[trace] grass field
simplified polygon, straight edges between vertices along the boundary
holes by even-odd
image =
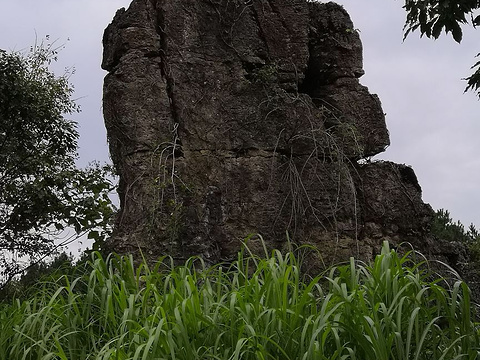
[[[135,266],[132,257],[111,256],[104,260],[98,253],[92,254],[91,260],[75,275],[58,275],[42,281],[23,299],[0,305],[0,359],[66,359],[70,360],[101,359],[282,359],[299,360],[330,359],[385,360],[428,359],[480,359],[479,330],[473,319],[468,287],[461,281],[446,281],[428,272],[428,263],[413,263],[410,253],[402,257],[385,243],[381,252],[372,264],[368,265],[354,260],[312,278],[301,273],[298,252],[285,254],[275,251],[264,258],[253,256],[245,248],[234,263],[207,267],[197,258],[191,258],[182,266],[174,266],[169,257],[161,258],[154,267]]]

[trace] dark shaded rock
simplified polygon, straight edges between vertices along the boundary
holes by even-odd
[[[359,35],[346,11],[338,5],[333,3],[322,4],[314,3],[309,3],[310,24],[309,29],[309,51],[310,55],[305,80],[300,90],[310,95],[317,106],[330,110],[331,116],[326,119],[326,128],[332,127],[338,132],[347,131],[351,133],[352,140],[341,142],[346,154],[354,155],[359,151],[362,156],[371,156],[382,152],[390,144],[389,137],[380,101],[377,96],[369,93],[367,88],[359,84],[358,78],[364,74],[363,67],[362,46]]]
[[[103,68],[109,71],[104,85],[104,113],[112,159],[120,177],[119,191],[121,207],[110,246],[119,253],[142,251],[148,258],[168,254],[180,260],[198,253],[212,262],[233,257],[244,238],[251,233],[261,233],[269,248],[285,246],[287,230],[293,241],[318,246],[324,264],[354,256],[369,259],[385,237],[397,242],[407,240],[417,244],[427,232],[431,209],[421,201],[421,191],[412,169],[391,163],[357,164],[357,160],[379,153],[390,143],[380,100],[358,82],[362,73],[362,48],[358,34],[344,9],[336,4],[308,3],[304,0],[134,0],[128,10],[120,10],[105,32]],[[249,245],[261,247],[253,238]]]
[[[375,230],[369,232],[369,226],[365,226],[365,237],[399,237],[403,241],[407,241],[421,238],[428,233],[432,218],[432,210],[430,206],[422,202],[421,195],[421,189],[412,168],[390,162],[375,162],[358,167],[356,189],[361,202],[362,214],[362,224],[374,224],[382,230],[380,234]]]

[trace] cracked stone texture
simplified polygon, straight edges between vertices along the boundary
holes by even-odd
[[[134,0],[128,10],[120,9],[105,32],[103,68],[108,71],[104,85],[104,114],[112,159],[119,175],[120,210],[109,247],[121,253],[142,251],[149,259],[168,254],[179,260],[198,254],[212,262],[233,257],[248,234],[261,234],[269,248],[285,246],[287,230],[292,241],[317,245],[324,264],[354,255],[367,259],[371,257],[385,238],[397,243],[404,241],[416,243],[428,232],[432,209],[421,201],[421,191],[412,168],[387,162],[358,164],[358,160],[377,154],[390,144],[380,100],[358,81],[363,72],[362,47],[359,36],[345,10],[340,5],[296,0]],[[255,252],[261,248],[257,237],[248,242]]]

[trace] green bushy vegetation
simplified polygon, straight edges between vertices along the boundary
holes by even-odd
[[[81,268],[74,266],[82,261],[85,261],[87,256],[86,252],[78,261],[73,256],[62,252],[40,261],[32,263],[26,268],[22,274],[11,279],[8,283],[3,285],[0,290],[0,302],[8,302],[15,298],[25,298],[35,293],[36,289],[36,283],[43,278],[49,277],[50,282],[55,277],[60,277],[69,274],[69,275],[74,274]]]
[[[432,224],[432,233],[439,238],[444,240],[451,241],[457,241],[469,243],[479,241],[480,239],[480,235],[474,224],[470,224],[467,230],[464,225],[460,221],[456,221],[456,222],[452,219],[448,210],[440,209],[435,211],[435,213]]]
[[[98,252],[73,275],[55,276],[39,282],[32,296],[0,305],[0,359],[292,359],[358,359],[364,360],[399,359],[476,359],[479,355],[478,327],[473,320],[468,286],[460,281],[445,281],[431,274],[426,262],[417,264],[411,260],[413,253],[401,256],[384,244],[382,251],[370,266],[354,260],[313,277],[301,274],[298,257],[292,252],[285,254],[275,251],[269,256],[261,258],[249,254],[247,249],[240,252],[235,263],[207,267],[199,258],[191,258],[182,266],[175,266],[169,257],[162,258],[152,269],[144,264],[135,266],[132,256],[111,256],[104,260]]]
[[[26,266],[40,262],[57,250],[60,245],[69,244],[68,233],[85,234],[94,241],[98,249],[111,231],[110,220],[116,210],[108,196],[114,186],[110,178],[112,171],[110,166],[94,163],[83,169],[77,167],[78,134],[76,122],[67,117],[80,110],[73,98],[74,89],[69,80],[69,72],[59,77],[50,70],[51,63],[57,60],[59,48],[55,48],[47,35],[44,42],[36,43],[25,53],[0,51],[0,290],[25,271]]]
[[[463,243],[468,247],[468,251],[470,258],[470,260],[477,264],[480,264],[480,233],[473,223],[466,229],[464,225],[459,221],[455,221],[452,219],[448,210],[440,209],[435,211],[435,214],[432,222],[431,231],[433,235],[439,239],[450,241],[452,242],[457,241]]]

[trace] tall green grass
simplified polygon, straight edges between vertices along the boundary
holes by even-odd
[[[0,359],[109,359],[262,359],[356,359],[360,360],[407,359],[479,359],[479,344],[478,329],[472,319],[469,288],[459,280],[451,285],[429,273],[426,264],[414,264],[408,255],[402,256],[385,245],[371,267],[351,259],[349,264],[335,267],[313,278],[302,275],[298,259],[293,252],[285,254],[275,251],[267,258],[258,258],[242,250],[233,264],[208,267],[198,258],[191,258],[182,266],[175,266],[169,257],[162,258],[152,269],[145,265],[135,266],[132,257],[110,256],[105,260],[95,252],[82,275],[74,277],[65,276],[38,284],[38,290],[26,300],[0,305]]]

